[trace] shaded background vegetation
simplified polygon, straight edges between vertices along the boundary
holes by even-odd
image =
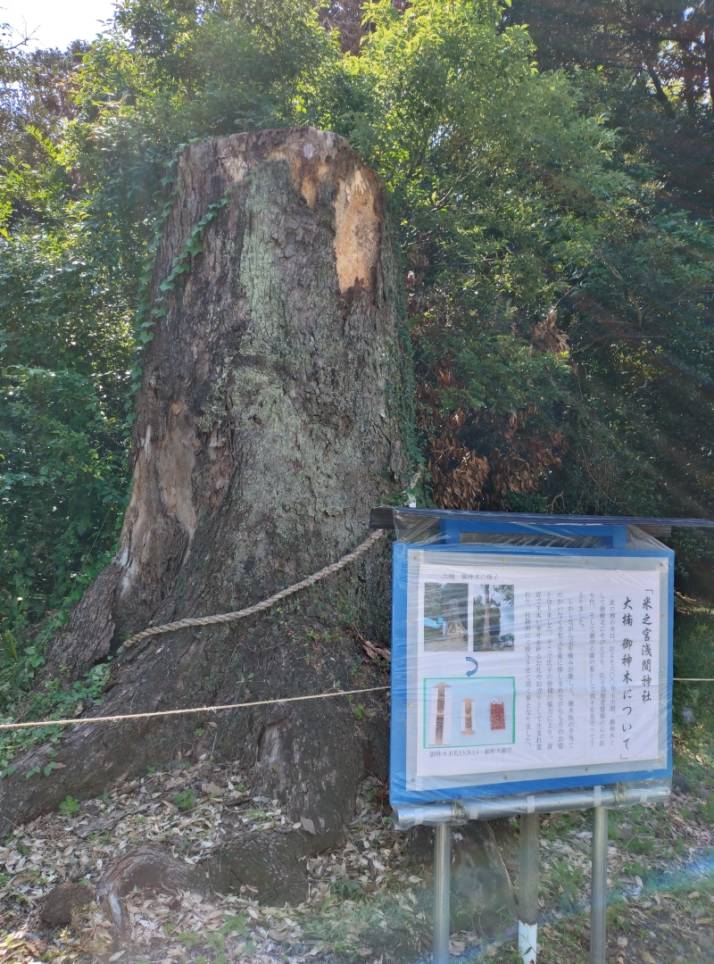
[[[714,3],[671,0],[513,0],[427,0],[319,5],[308,0],[121,0],[113,28],[93,43],[61,51],[0,50],[0,630],[1,640],[0,705],[41,663],[43,635],[64,613],[114,545],[128,486],[127,444],[141,347],[152,335],[141,304],[155,234],[171,191],[175,154],[191,139],[272,126],[312,124],[342,133],[386,181],[401,245],[417,376],[419,445],[426,470],[424,498],[446,507],[662,515],[712,515],[714,228],[713,150]],[[714,546],[690,537],[680,555],[685,577],[710,571]]]

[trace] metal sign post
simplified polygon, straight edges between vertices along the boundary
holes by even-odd
[[[471,820],[486,820],[516,816],[520,816],[519,917],[519,952],[525,964],[535,964],[537,957],[539,862],[539,814],[593,809],[591,933],[591,964],[605,964],[606,940],[608,809],[665,802],[672,791],[668,781],[653,781],[646,786],[614,788],[606,787],[476,801],[465,801],[461,804],[451,803],[400,806],[395,813],[396,827],[403,831],[419,825],[435,826],[433,960],[439,964],[449,961],[450,887],[452,826]]]
[[[606,920],[607,898],[607,863],[608,841],[608,811],[603,805],[597,805],[593,811],[592,857],[591,896],[591,919],[590,964],[605,964],[606,956]]]
[[[521,815],[520,821],[520,859],[518,897],[519,918],[518,927],[518,949],[524,964],[535,964],[537,957],[539,858],[538,836],[539,828],[539,814],[535,812]]]
[[[668,535],[672,525],[701,526],[701,520],[495,514],[412,508],[381,509],[373,512],[373,525],[397,529],[393,552],[392,675],[390,798],[400,828],[423,824],[435,826],[433,955],[438,964],[448,961],[451,827],[469,820],[518,815],[521,819],[518,946],[523,964],[536,964],[538,935],[538,813],[593,809],[591,941],[591,964],[605,964],[606,934],[607,808],[667,799],[671,788],[674,585],[674,553],[656,537]]]
[[[435,828],[434,847],[434,912],[433,935],[433,959],[436,964],[447,964],[449,957],[451,846],[451,828],[450,823],[438,823]]]

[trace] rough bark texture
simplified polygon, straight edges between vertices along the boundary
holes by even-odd
[[[309,128],[230,136],[192,145],[180,161],[174,204],[155,266],[154,292],[169,274],[199,219],[223,196],[229,201],[205,230],[202,249],[168,295],[145,359],[135,430],[133,490],[116,559],[89,590],[49,654],[53,670],[75,679],[131,633],[150,624],[244,607],[334,561],[365,538],[369,509],[400,489],[405,470],[401,414],[405,398],[399,342],[395,267],[386,234],[381,187],[340,137]],[[0,784],[0,815],[10,824],[55,807],[66,794],[93,795],[115,780],[184,755],[212,752],[241,759],[265,791],[284,800],[307,832],[330,840],[351,812],[357,781],[383,759],[385,698],[362,698],[358,713],[347,698],[221,714],[207,737],[195,735],[204,718],[194,717],[73,729],[57,744],[52,776],[25,779],[24,772],[48,759],[46,750],[33,751],[20,762],[19,773]],[[388,609],[386,593],[387,553],[383,545],[354,567],[265,616],[230,626],[169,634],[116,656],[105,700],[96,715],[284,696],[383,682],[383,672],[366,663],[349,625],[383,638]]]

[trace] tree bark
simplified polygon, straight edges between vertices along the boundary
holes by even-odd
[[[384,682],[384,671],[366,663],[352,626],[367,636],[385,636],[388,610],[386,545],[371,551],[365,560],[265,615],[232,625],[174,632],[127,651],[118,650],[121,640],[150,624],[242,608],[340,558],[366,536],[369,508],[400,491],[407,470],[402,431],[410,410],[399,333],[398,285],[380,185],[340,137],[308,128],[235,135],[191,145],[180,159],[174,201],[154,267],[152,291],[160,312],[144,362],[143,383],[136,401],[133,485],[117,556],[86,594],[50,650],[48,666],[66,679],[76,678],[109,653],[115,654],[106,696],[94,715],[289,696]],[[208,752],[240,759],[266,793],[281,797],[308,834],[336,835],[352,809],[357,783],[384,758],[386,698],[363,698],[358,713],[346,698],[225,712],[206,730],[201,716],[73,728],[52,751],[45,747],[25,754],[15,775],[0,784],[0,814],[9,824],[55,807],[66,794],[95,795],[111,782],[183,756]],[[159,293],[199,222],[224,197],[228,201],[204,229],[202,248],[162,301]],[[48,777],[23,775],[52,759],[58,766]]]

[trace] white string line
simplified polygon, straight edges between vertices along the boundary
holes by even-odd
[[[281,600],[309,587],[344,568],[369,550],[384,534],[384,530],[378,529],[373,532],[358,546],[339,560],[298,582],[253,605],[237,611],[203,617],[190,617],[162,625],[150,627],[133,635],[124,641],[121,648],[128,648],[143,640],[154,636],[187,628],[229,623],[255,614],[271,607]]]
[[[237,703],[125,714],[106,716],[70,718],[16,723],[0,723],[0,731],[36,728],[51,726],[87,725],[141,719],[215,712],[228,710],[323,699],[367,693],[385,691],[389,689],[388,685],[343,691],[325,692],[317,694]],[[675,677],[673,681],[684,682],[714,682],[714,678],[683,678]]]
[[[0,724],[1,731],[36,728],[51,726],[87,725],[125,721],[131,720],[214,712],[245,708],[333,698],[389,690],[389,685],[378,686],[351,690],[344,690],[299,696],[261,700],[238,703],[143,712],[105,716],[69,718],[62,719]]]
[[[384,530],[377,529],[358,546],[335,563],[251,606],[238,611],[204,617],[192,617],[145,629],[124,641],[121,648],[128,648],[146,638],[186,628],[229,623],[265,610],[281,600],[314,584],[345,567],[365,553],[384,535]],[[248,702],[104,716],[72,718],[26,722],[0,723],[0,731],[40,728],[47,726],[89,725],[141,719],[216,712],[244,708],[332,698],[388,690],[389,686],[381,686],[345,691],[326,692],[302,696]],[[676,682],[714,682],[714,678],[687,678],[673,677]]]

